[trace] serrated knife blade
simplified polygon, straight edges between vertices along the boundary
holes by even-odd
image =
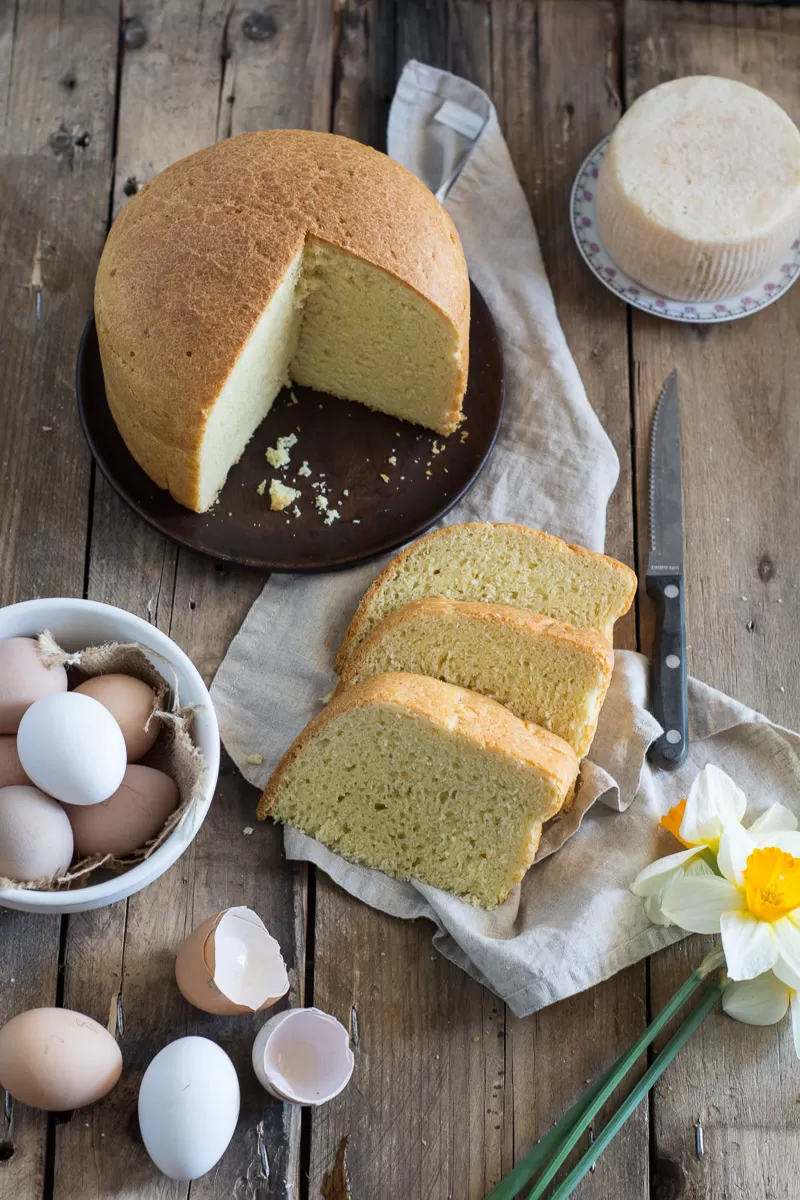
[[[663,387],[653,418],[650,440],[649,493],[650,497],[650,549],[648,573],[683,573],[683,526],[680,448],[680,426],[677,370],[673,370]]]
[[[653,712],[663,727],[663,733],[650,747],[649,756],[657,764],[670,770],[682,764],[688,752],[686,641],[684,614],[684,567],[679,405],[677,369],[672,371],[665,384],[656,407],[651,428],[649,468],[650,520],[650,549],[646,579],[646,589],[656,608],[656,626],[651,664],[651,697]]]

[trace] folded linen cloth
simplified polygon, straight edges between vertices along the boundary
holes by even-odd
[[[724,768],[746,792],[754,816],[776,799],[800,813],[800,737],[694,679],[689,682],[691,756],[680,770],[669,774],[649,768],[645,751],[661,729],[646,707],[646,659],[618,650],[612,683],[573,810],[546,825],[535,866],[500,908],[486,912],[419,882],[404,883],[348,862],[294,828],[284,831],[287,857],[314,862],[347,891],[380,910],[404,918],[427,917],[435,923],[434,944],[446,956],[505,1000],[520,1017],[589,987],[683,935],[678,930],[651,926],[629,886],[637,872],[659,854],[677,847],[657,826],[658,818],[687,791],[697,771],[710,761]],[[559,325],[529,209],[489,99],[477,86],[412,60],[401,75],[389,117],[388,152],[426,182],[447,208],[459,231],[471,274],[493,313],[502,340],[507,380],[506,410],[496,447],[475,486],[447,517],[447,523],[477,520],[521,522],[602,551],[606,506],[619,474],[617,457],[588,400]],[[261,788],[285,749],[318,710],[336,681],[332,660],[360,597],[389,557],[348,571],[313,577],[272,577],[251,609],[218,672],[212,690],[225,745],[244,776]],[[254,751],[263,755],[263,765],[247,764]]]

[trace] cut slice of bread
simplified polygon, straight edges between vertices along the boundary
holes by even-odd
[[[533,862],[543,822],[558,812],[572,791],[579,770],[576,754],[561,738],[515,717],[508,709],[481,695],[428,677],[401,673],[369,677],[333,699],[295,741],[268,782],[257,811],[260,820],[269,815],[299,828],[345,857],[403,879],[416,878],[488,908],[501,903]]]
[[[432,677],[476,691],[503,704],[522,720],[534,722],[569,742],[580,759],[588,752],[613,669],[613,650],[609,642],[594,630],[581,630],[536,613],[503,605],[448,600],[440,597],[412,601],[380,621],[345,664],[338,692],[368,676],[392,672],[408,672]]]
[[[451,525],[430,533],[397,554],[364,595],[335,661],[340,675],[348,659],[382,618],[413,600],[437,595],[456,600],[500,603],[546,615],[579,628],[594,628],[611,642],[615,621],[629,609],[636,589],[636,576],[628,567],[611,558],[565,542],[543,532],[517,524],[481,523]]]

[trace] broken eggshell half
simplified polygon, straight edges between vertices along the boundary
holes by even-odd
[[[261,1029],[254,1042],[252,1057],[255,1074],[266,1091],[280,1099],[303,1105],[318,1106],[334,1098],[345,1088],[353,1073],[354,1059],[347,1030],[337,1019],[315,1008],[286,1010],[271,1018]]]
[[[216,1015],[234,1015],[256,1012],[275,1004],[289,989],[289,980],[278,942],[270,934],[257,914],[242,906],[227,909],[201,923],[183,943],[177,955],[175,970],[178,988],[188,1002],[203,1011]]]

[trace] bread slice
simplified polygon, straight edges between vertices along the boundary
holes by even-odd
[[[258,808],[259,820],[269,815],[298,827],[345,857],[403,879],[415,878],[489,908],[501,903],[533,862],[543,822],[560,810],[574,785],[579,767],[574,751],[558,737],[518,718],[490,698],[428,677],[401,673],[369,677],[340,694],[312,721],[287,752],[268,783]]]
[[[580,628],[594,628],[611,642],[614,622],[629,609],[637,586],[635,572],[613,559],[570,544],[540,531],[518,524],[481,523],[451,525],[430,533],[399,553],[377,578],[362,599],[337,656],[336,669],[341,675],[351,655],[383,617],[413,600],[434,595],[459,600],[500,603],[537,612]]]
[[[580,759],[588,752],[613,669],[613,650],[609,642],[594,630],[580,630],[542,615],[504,605],[454,601],[438,597],[413,601],[381,620],[345,664],[338,691],[369,676],[390,672],[409,672],[432,677],[476,691],[503,704],[522,720],[534,722],[567,741]]]

